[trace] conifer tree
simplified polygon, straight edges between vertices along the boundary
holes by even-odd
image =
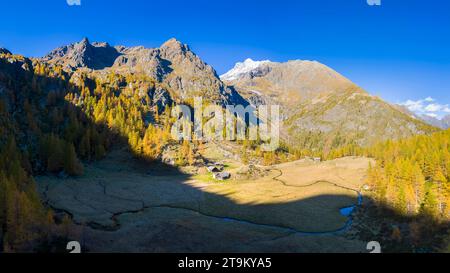
[[[65,143],[64,152],[64,170],[68,175],[75,176],[81,175],[83,172],[83,167],[81,163],[79,161],[76,154],[74,146],[72,143]]]

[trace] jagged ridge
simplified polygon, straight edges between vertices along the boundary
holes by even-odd
[[[197,96],[201,96],[208,100],[222,105],[235,104],[248,104],[235,90],[224,85],[213,68],[204,62],[186,45],[173,38],[164,43],[160,48],[129,47],[119,46],[112,47],[107,43],[90,43],[86,37],[80,42],[55,49],[42,59],[45,63],[62,65],[66,70],[73,71],[85,68],[92,69],[99,73],[105,73],[112,72],[121,74],[134,73],[144,74],[162,84],[164,92],[169,92],[173,100],[185,101]]]

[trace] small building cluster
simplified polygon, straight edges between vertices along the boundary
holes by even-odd
[[[209,164],[207,167],[208,172],[212,173],[214,179],[223,181],[231,178],[231,174],[228,172],[224,172],[224,165],[220,163],[215,163],[213,164]]]
[[[219,173],[214,173],[213,176],[214,179],[224,181],[222,180],[227,180],[231,178],[231,174],[228,172],[217,172]]]

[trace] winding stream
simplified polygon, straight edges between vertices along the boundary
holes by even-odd
[[[280,179],[279,179],[284,173],[278,169],[272,169],[275,171],[279,171],[280,174],[272,178],[272,179],[281,183],[287,187],[297,187],[295,188],[309,187],[319,183],[326,183],[337,187],[355,192],[358,196],[357,203],[347,207],[341,208],[340,211],[341,215],[348,217],[348,219],[342,227],[334,230],[317,232],[303,231],[293,228],[284,226],[259,223],[241,219],[214,215],[205,213],[199,210],[187,207],[177,206],[165,204],[148,206],[145,205],[144,201],[136,200],[130,200],[128,201],[142,202],[142,208],[135,210],[129,210],[115,213],[110,217],[114,224],[109,226],[105,226],[94,222],[88,222],[87,225],[94,229],[106,231],[115,231],[121,229],[121,224],[119,219],[121,215],[142,213],[146,210],[154,208],[165,208],[183,210],[193,212],[203,216],[218,219],[229,222],[233,222],[275,229],[286,232],[290,235],[294,234],[304,236],[336,235],[347,231],[350,229],[353,222],[352,214],[356,208],[362,205],[363,197],[359,191],[327,181],[317,181],[307,185],[292,185]],[[53,206],[48,198],[47,193],[49,185],[47,185],[43,192],[46,205],[57,211],[62,211],[69,215],[73,220],[73,214],[66,210],[59,209]],[[101,185],[104,189],[104,194],[109,196],[106,190],[106,185]],[[116,196],[112,196],[110,197],[119,198]]]
[[[357,203],[347,207],[341,208],[340,211],[341,215],[348,217],[347,221],[343,227],[334,230],[319,232],[309,232],[294,230],[296,234],[303,235],[334,235],[342,233],[348,231],[353,223],[353,217],[352,215],[355,209],[361,206],[363,202],[363,196],[361,192],[357,190],[347,187],[331,182],[323,180],[316,181],[310,184],[304,185],[292,185],[280,179],[279,179],[284,173],[279,169],[272,169],[281,173],[273,178],[272,179],[281,183],[285,186],[289,187],[293,187],[300,188],[309,187],[320,183],[324,183],[332,185],[336,187],[348,190],[357,193]]]

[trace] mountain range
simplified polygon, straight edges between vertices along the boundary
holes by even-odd
[[[170,39],[159,48],[130,47],[118,46],[113,47],[106,43],[91,42],[85,37],[82,41],[55,49],[41,59],[44,63],[62,65],[66,70],[74,72],[80,69],[88,69],[104,75],[111,72],[125,75],[130,73],[146,75],[159,84],[160,92],[167,96],[168,100],[183,101],[196,96],[201,96],[211,101],[222,105],[235,104],[246,104],[245,100],[233,89],[223,84],[214,69],[201,60],[189,47],[175,39]]]
[[[201,96],[210,101],[222,105],[251,104],[255,106],[262,104],[277,104],[281,106],[282,126],[281,134],[284,142],[289,146],[304,149],[329,149],[350,144],[365,146],[384,140],[403,138],[419,134],[425,134],[438,130],[423,120],[409,115],[397,107],[369,94],[351,81],[325,65],[315,61],[294,60],[283,63],[264,61],[257,62],[250,59],[238,64],[228,72],[219,77],[214,69],[203,61],[186,45],[175,39],[170,39],[158,48],[112,46],[103,42],[91,42],[86,38],[79,42],[57,48],[38,60],[51,65],[60,65],[75,78],[80,71],[86,71],[105,78],[109,73],[125,75],[130,74],[144,75],[153,81],[159,98],[163,98],[165,103],[158,103],[163,105],[173,101],[178,103],[188,101],[196,96]]]
[[[450,127],[450,115],[444,116],[443,118],[439,119],[435,117],[427,115],[413,114],[415,117],[433,126],[443,129],[449,129]]]
[[[450,115],[448,115],[442,118],[443,119],[438,119],[433,117],[424,115],[420,117],[426,122],[432,125],[443,129],[447,129],[450,128]]]

